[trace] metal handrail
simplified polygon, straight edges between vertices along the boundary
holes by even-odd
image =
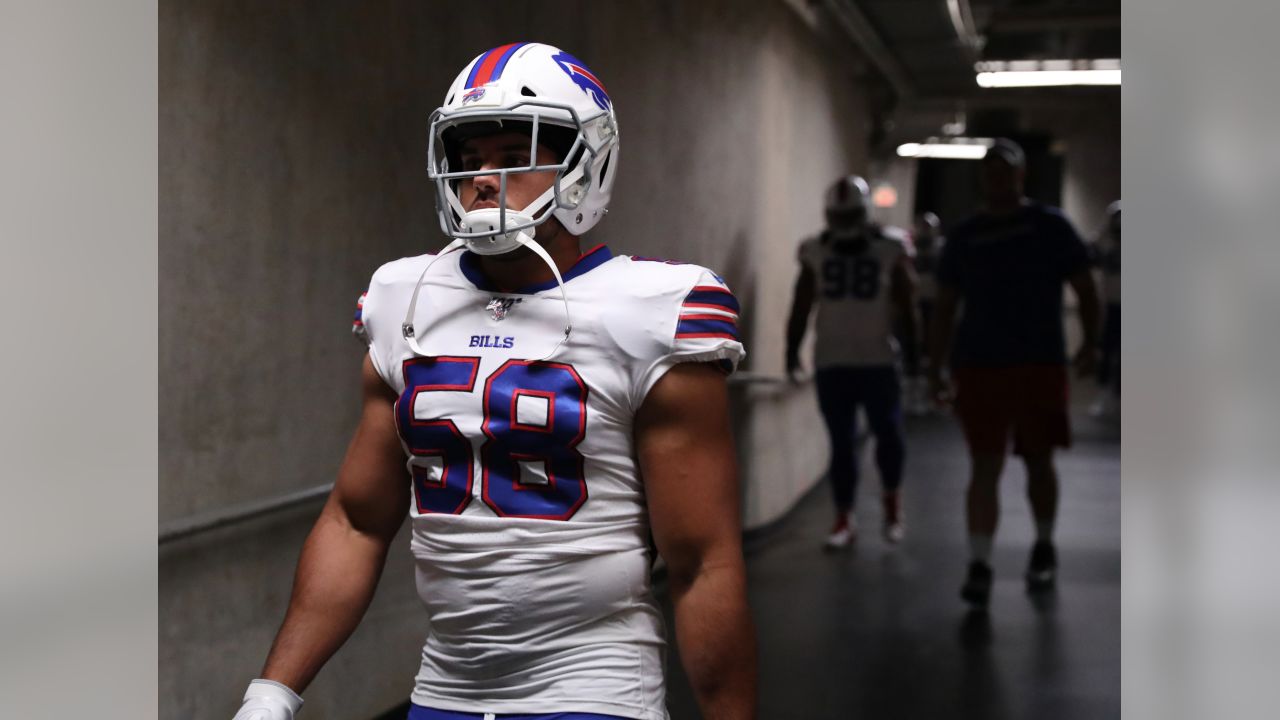
[[[159,544],[163,545],[184,538],[203,533],[258,517],[284,511],[327,496],[333,487],[333,483],[326,484],[287,493],[268,499],[235,505],[211,512],[194,515],[170,523],[159,531]]]
[[[162,545],[263,516],[285,511],[326,497],[333,487],[333,482],[291,492],[267,499],[238,504],[210,512],[193,515],[169,523],[160,530],[158,542]],[[729,377],[728,382],[733,385],[783,385],[789,382],[786,377],[741,371]]]

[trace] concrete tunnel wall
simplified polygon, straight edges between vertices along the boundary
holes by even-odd
[[[742,301],[748,371],[776,375],[782,372],[783,332],[799,239],[821,225],[821,190],[840,173],[865,170],[865,139],[869,124],[863,95],[847,65],[778,0],[717,0],[695,3],[506,2],[500,12],[475,13],[462,3],[269,4],[239,1],[169,0],[160,3],[160,524],[332,481],[357,418],[360,348],[348,333],[355,300],[380,263],[443,246],[425,170],[426,119],[462,65],[485,49],[519,38],[561,45],[586,61],[605,83],[618,109],[622,141],[612,213],[583,243],[607,241],[616,252],[676,258],[721,271]],[[160,693],[163,718],[230,718],[247,681],[256,676],[287,603],[293,566],[319,504],[161,546]],[[306,693],[308,719],[369,717],[407,699],[426,627],[414,589],[407,537],[401,533],[371,609],[359,629]],[[734,403],[748,528],[774,520],[811,487],[825,466],[826,443],[809,387],[734,386]]]

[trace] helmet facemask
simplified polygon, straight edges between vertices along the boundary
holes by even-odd
[[[529,98],[501,110],[481,109],[445,114],[439,110],[432,114],[429,147],[429,176],[435,183],[438,215],[443,233],[465,242],[468,249],[478,254],[489,255],[510,252],[533,240],[533,230],[559,211],[571,213],[581,205],[595,176],[595,169],[606,152],[612,126],[610,116],[602,114],[584,123],[573,107]],[[464,171],[460,165],[461,144],[471,138],[499,132],[528,133],[530,146],[530,163],[525,166]],[[554,171],[555,175],[549,188],[524,208],[510,208],[507,202],[508,178],[511,174]],[[499,175],[499,207],[467,211],[462,205],[457,189],[464,178]],[[555,150],[561,158],[553,164],[537,164],[537,148],[540,143]],[[591,143],[591,135],[603,136],[603,142]]]

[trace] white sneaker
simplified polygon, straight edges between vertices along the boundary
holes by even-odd
[[[840,516],[837,520],[827,537],[824,546],[827,550],[840,550],[848,547],[856,537],[856,528],[852,516]]]
[[[891,544],[898,544],[905,538],[905,526],[900,522],[893,523],[886,523],[883,530],[884,537],[887,542]]]
[[[884,520],[883,533],[885,540],[891,544],[896,544],[902,541],[905,535],[905,529],[901,507],[901,501],[899,492],[892,492],[883,494]]]

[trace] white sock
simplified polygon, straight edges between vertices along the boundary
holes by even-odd
[[[1036,530],[1036,540],[1039,542],[1051,542],[1054,526],[1054,520],[1035,520]]]
[[[969,539],[972,560],[988,563],[992,549],[993,537],[989,535],[970,534]]]

